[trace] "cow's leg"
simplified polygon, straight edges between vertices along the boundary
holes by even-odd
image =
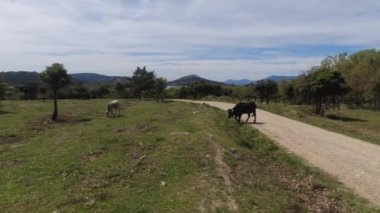
[[[241,116],[243,115],[240,115],[238,116],[239,120],[238,118],[238,123],[241,123]]]
[[[116,116],[115,107],[113,107],[112,110],[112,116],[115,117]]]
[[[254,123],[256,123],[256,112],[251,113],[253,114],[254,118]]]
[[[248,117],[247,117],[246,121],[247,123],[250,117],[250,113],[248,113]]]
[[[237,122],[240,123],[240,116],[235,115],[234,117]]]

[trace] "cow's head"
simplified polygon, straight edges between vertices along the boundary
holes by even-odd
[[[227,110],[228,114],[228,118],[231,118],[234,114],[232,109],[229,109]]]

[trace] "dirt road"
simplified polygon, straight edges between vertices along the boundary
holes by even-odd
[[[380,146],[369,143],[343,135],[335,133],[313,126],[258,109],[257,112],[257,124],[253,124],[254,127],[292,152],[302,157],[312,165],[320,168],[336,177],[348,187],[352,189],[362,196],[378,206],[380,206]],[[191,101],[195,103],[204,103],[211,106],[225,110],[234,106],[234,104],[218,102],[204,101]],[[241,120],[246,119],[244,116]]]

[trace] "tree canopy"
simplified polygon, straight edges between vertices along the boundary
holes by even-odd
[[[64,87],[69,85],[71,81],[70,77],[67,73],[67,71],[64,67],[63,64],[55,63],[50,66],[46,67],[45,71],[44,71],[39,75],[41,79],[48,87],[52,92],[53,93],[54,105],[54,110],[52,116],[52,120],[57,120],[58,112],[57,100],[58,96],[58,90]]]
[[[260,80],[262,81],[258,81],[254,87],[254,89],[257,95],[261,101],[265,101],[267,104],[271,98],[272,99],[277,92],[278,92],[278,88],[277,83],[272,80]]]
[[[155,81],[156,77],[154,71],[147,71],[145,65],[143,68],[137,67],[132,76],[132,90],[135,96],[141,99],[145,95],[153,92],[155,85]]]

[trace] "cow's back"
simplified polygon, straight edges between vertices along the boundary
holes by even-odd
[[[236,104],[234,108],[233,109],[234,111],[239,112],[245,113],[252,112],[256,110],[256,106],[255,102],[249,102],[245,103],[240,103]]]

